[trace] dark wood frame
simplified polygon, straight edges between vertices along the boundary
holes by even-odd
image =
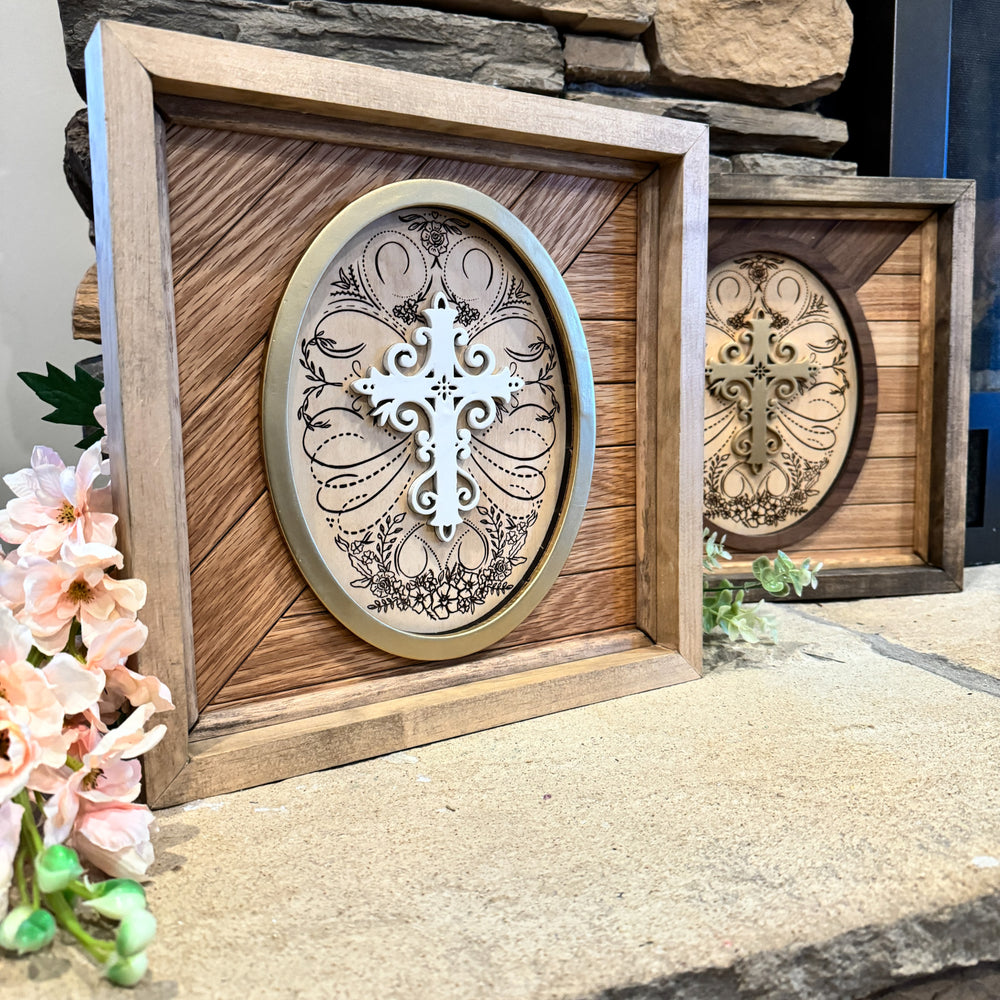
[[[936,215],[938,223],[933,350],[921,363],[930,367],[932,412],[926,425],[930,428],[929,460],[923,483],[927,518],[927,554],[924,566],[838,568],[822,571],[818,588],[802,596],[817,600],[959,591],[963,584],[965,529],[965,508],[972,289],[972,260],[976,182],[967,180],[807,177],[716,175],[710,182],[710,213],[753,218],[752,211],[759,207],[773,218],[821,218],[834,207],[850,218],[909,218],[915,209]],[[746,574],[733,574],[734,582],[750,579]]]
[[[837,476],[818,505],[798,522],[779,531],[764,535],[744,535],[729,531],[726,536],[728,548],[745,552],[763,552],[778,548],[786,548],[815,531],[832,516],[847,497],[865,462],[874,427],[878,392],[878,379],[874,348],[866,319],[853,289],[833,264],[822,254],[802,243],[790,238],[767,240],[764,246],[759,238],[748,237],[739,240],[729,241],[710,250],[708,260],[709,272],[724,261],[738,255],[756,252],[776,252],[799,261],[819,276],[833,293],[848,323],[862,377],[851,442],[846,458]],[[705,526],[720,534],[726,533],[705,516]]]

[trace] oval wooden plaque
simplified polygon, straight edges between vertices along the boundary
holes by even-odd
[[[279,306],[266,359],[262,405],[263,444],[269,487],[282,532],[305,578],[330,611],[361,638],[391,653],[419,659],[445,659],[469,654],[496,641],[524,620],[556,579],[578,531],[589,491],[595,447],[593,382],[582,326],[559,271],[532,233],[501,205],[473,189],[446,181],[404,181],[383,187],[357,200],[329,223],[302,257]]]
[[[706,333],[705,523],[727,536],[731,548],[767,552],[788,545],[815,531],[842,503],[863,465],[871,435],[877,395],[877,372],[868,328],[854,293],[829,265],[804,247],[762,249],[748,244],[745,250],[729,245],[725,260],[710,263]]]

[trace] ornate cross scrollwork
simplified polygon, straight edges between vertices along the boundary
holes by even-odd
[[[496,358],[486,344],[470,344],[468,331],[456,324],[457,310],[440,291],[422,312],[428,324],[414,331],[411,343],[395,344],[385,352],[382,372],[371,366],[366,377],[352,382],[353,391],[370,399],[373,417],[383,426],[387,424],[401,433],[415,433],[416,458],[430,467],[414,480],[408,492],[408,504],[415,513],[428,516],[439,539],[450,542],[465,513],[478,505],[481,491],[473,475],[460,464],[471,456],[471,430],[484,431],[496,420],[496,399],[507,403],[524,385],[524,380],[507,367],[495,372]],[[417,348],[426,348],[422,366]],[[419,428],[421,414],[430,428]]]
[[[770,457],[780,452],[783,443],[780,434],[772,425],[774,400],[788,400],[813,381],[822,370],[816,360],[796,360],[796,350],[792,344],[776,341],[778,334],[773,328],[773,319],[760,307],[752,319],[746,321],[747,329],[736,342],[727,343],[719,352],[719,362],[706,364],[707,389],[726,401],[737,402],[740,417],[747,425],[733,437],[731,446],[734,454],[748,463],[754,473],[758,473]]]
[[[742,548],[767,548],[774,533],[799,529],[830,493],[850,452],[860,396],[859,364],[853,336],[834,292],[809,267],[792,258],[762,251],[729,258],[710,271],[706,329],[705,512],[711,524]]]

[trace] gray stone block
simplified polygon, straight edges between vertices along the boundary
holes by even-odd
[[[429,7],[528,20],[539,20],[552,24],[565,31],[593,32],[632,37],[639,35],[651,25],[656,0],[430,0]]]
[[[563,85],[563,59],[557,31],[552,27],[408,7],[362,3],[341,3],[330,0],[294,0],[286,5],[240,0],[59,0],[69,67],[79,90],[83,93],[83,50],[96,22],[102,18],[117,20],[442,77],[540,93],[560,93]]]
[[[641,94],[614,93],[597,90],[576,90],[566,94],[571,99],[616,108],[704,123],[710,125],[710,148],[713,153],[724,155],[739,153],[778,153],[820,157],[831,157],[848,139],[846,122],[810,113],[758,107],[733,103],[682,98],[659,97]]]
[[[640,42],[627,40],[585,35],[566,35],[564,43],[565,73],[567,81],[588,81],[612,85],[624,85],[641,83],[649,77],[650,68]]]
[[[734,154],[731,159],[732,172],[740,174],[815,176],[857,176],[857,164],[852,162],[820,158],[761,153]]]

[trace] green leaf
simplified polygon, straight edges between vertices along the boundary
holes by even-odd
[[[94,410],[100,403],[100,395],[103,383],[78,365],[74,366],[75,378],[47,362],[46,373],[18,372],[18,377],[44,402],[53,407],[53,411],[41,418],[48,422],[75,426],[90,427],[95,424]],[[85,447],[100,439],[102,433],[99,428],[82,439],[78,446]]]

